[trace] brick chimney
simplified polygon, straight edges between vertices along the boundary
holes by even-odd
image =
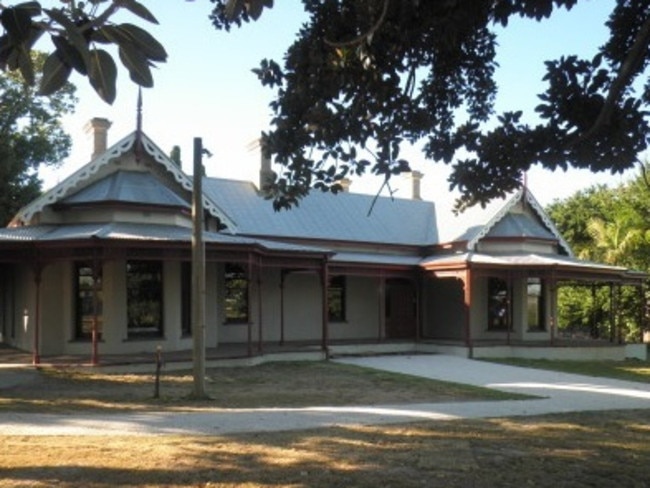
[[[260,138],[260,152],[261,160],[259,176],[259,190],[263,193],[267,192],[269,185],[273,183],[275,179],[275,174],[272,169],[272,164],[270,156],[264,148],[264,147]]]
[[[338,184],[342,187],[342,191],[346,193],[350,191],[350,188],[352,183],[351,179],[347,178],[343,178],[338,181]]]
[[[411,171],[412,194],[412,200],[422,200],[421,193],[421,181],[424,175],[422,172],[418,171]]]
[[[86,132],[92,134],[93,138],[93,152],[91,157],[93,159],[105,152],[107,148],[107,139],[108,131],[112,124],[108,119],[95,117],[89,121],[85,128]]]

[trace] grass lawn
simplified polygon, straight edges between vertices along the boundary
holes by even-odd
[[[470,487],[597,487],[638,488],[650,486],[650,424],[647,411],[568,414],[526,418],[422,423],[394,426],[337,428],[266,434],[191,437],[165,436],[113,437],[0,436],[0,486],[5,488],[30,487],[88,488],[129,487],[306,487],[408,488],[415,487],[465,488]]]
[[[206,389],[212,400],[200,402],[189,400],[188,396],[192,389],[192,377],[190,372],[178,372],[162,373],[159,399],[154,399],[154,378],[152,374],[105,374],[100,369],[84,372],[68,369],[42,369],[28,381],[0,391],[0,411],[12,411],[53,413],[87,411],[164,410],[188,411],[193,410],[223,408],[286,407],[355,405],[513,399],[529,397],[470,386],[437,381],[329,362],[279,362],[250,367],[208,369]]]
[[[493,360],[495,362],[517,366],[552,370],[598,377],[607,377],[622,380],[650,383],[650,362],[637,360],[615,361],[597,361],[543,360],[517,359],[513,359]]]
[[[305,487],[409,488],[414,487],[640,487],[650,487],[650,410],[552,415],[520,418],[419,423],[219,436],[3,436],[0,428],[0,487],[75,487],[100,488],[115,487]],[[256,367],[209,370],[208,389],[214,401],[198,403],[185,399],[191,388],[191,376],[183,373],[164,374],[160,400],[152,400],[153,378],[149,375],[84,374],[68,370],[44,370],[30,382],[0,390],[0,409],[5,411],[68,412],[135,410],[185,410],[235,407],[321,405],[447,401],[498,400],[507,396],[479,389],[323,362],[319,363],[276,363]],[[603,363],[600,367],[613,370],[613,365]]]

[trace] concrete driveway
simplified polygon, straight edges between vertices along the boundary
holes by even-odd
[[[474,418],[485,417],[533,415],[551,413],[624,409],[650,408],[650,384],[595,377],[504,365],[451,356],[437,355],[416,355],[412,356],[390,356],[340,359],[341,363],[352,364],[399,373],[477,386],[508,392],[537,396],[542,398],[534,400],[491,402],[472,402],[456,405],[455,413],[462,417]]]
[[[415,355],[411,356],[383,356],[336,359],[339,363],[352,364],[395,372],[537,396],[542,397],[538,399],[500,401],[341,407],[319,406],[303,408],[223,409],[189,413],[151,412],[108,414],[59,415],[0,413],[0,432],[5,435],[139,435],[164,434],[213,435],[250,432],[263,432],[351,425],[371,425],[429,420],[436,421],[465,418],[507,417],[581,411],[597,411],[615,409],[650,409],[650,385],[494,364],[451,356],[437,355]]]

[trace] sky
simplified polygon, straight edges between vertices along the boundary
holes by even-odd
[[[140,0],[158,19],[159,25],[147,24],[126,13],[116,20],[136,23],[146,28],[166,47],[169,58],[154,71],[154,88],[143,90],[143,130],[167,154],[174,145],[180,145],[184,171],[191,173],[193,138],[200,137],[213,156],[204,162],[208,176],[257,181],[260,157],[258,151],[249,147],[269,125],[271,114],[269,107],[273,92],[262,86],[251,71],[264,57],[280,61],[303,21],[302,4],[299,0],[278,0],[271,10],[266,9],[258,21],[227,33],[215,30],[208,19],[212,4],[207,0]],[[496,75],[500,90],[495,110],[524,110],[524,121],[535,122],[533,110],[538,103],[536,94],[540,92],[545,60],[573,54],[591,58],[608,35],[604,24],[615,0],[581,0],[570,12],[561,11],[550,19],[540,23],[526,19],[511,21],[507,28],[498,31],[498,69]],[[63,120],[64,128],[73,138],[73,151],[59,168],[39,171],[47,190],[88,162],[92,151],[92,140],[84,128],[92,117],[104,117],[112,122],[108,140],[109,146],[131,133],[136,126],[137,87],[130,81],[127,71],[119,65],[117,98],[112,106],[101,101],[84,78],[73,75],[71,81],[77,85],[79,102],[75,113]],[[527,174],[528,186],[543,206],[596,184],[617,184],[632,176],[574,170],[554,173],[536,167]],[[423,172],[422,197],[437,203],[452,203],[454,197],[447,182],[449,168],[443,164],[425,160],[416,148],[405,148],[403,154],[414,169]],[[374,194],[380,189],[380,181],[370,176],[354,179],[350,191]],[[410,197],[410,183],[404,178],[398,178],[393,185],[396,197]]]

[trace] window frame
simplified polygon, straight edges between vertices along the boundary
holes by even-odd
[[[97,317],[97,339],[101,341],[103,333],[103,286],[102,271],[100,266],[97,274],[98,284],[95,284],[95,272],[92,265],[85,262],[78,261],[74,263],[74,297],[75,301],[74,310],[74,322],[73,339],[81,341],[92,339],[92,330],[95,313]],[[84,296],[81,296],[82,292],[81,282],[82,275],[80,274],[82,270],[88,271],[82,276],[91,283],[84,290]],[[97,311],[94,310],[95,302],[94,294],[97,293]],[[84,323],[90,321],[86,332]]]
[[[336,275],[329,278],[327,293],[328,304],[328,322],[347,322],[347,277],[344,275]],[[334,308],[339,303],[338,310]]]
[[[225,263],[224,268],[224,299],[223,297],[224,321],[225,324],[248,324],[250,320],[250,310],[249,279],[246,267],[238,263]]]
[[[541,332],[546,331],[546,317],[547,313],[546,308],[546,280],[536,277],[528,277],[526,284],[526,307],[527,327],[529,331]],[[536,324],[531,326],[531,312],[533,312],[531,305],[534,307],[534,312],[536,316]],[[531,294],[531,286],[539,287],[539,291],[535,294]],[[536,303],[532,304],[530,298],[534,298]]]
[[[164,268],[162,260],[147,260],[137,259],[126,261],[126,289],[127,335],[128,339],[155,338],[160,338],[164,336],[164,289],[163,274]],[[150,299],[154,304],[155,319],[157,318],[155,325],[148,327],[133,323],[135,318],[131,314],[135,304],[131,301],[136,298],[140,300]],[[139,283],[130,283],[131,271],[130,266],[144,267],[145,269],[140,271],[143,276]],[[146,274],[150,274],[147,287],[143,283],[147,279]],[[152,281],[157,283],[155,290],[151,285]],[[147,266],[150,270],[146,270]]]
[[[487,310],[487,331],[512,331],[511,315],[511,292],[509,288],[508,283],[505,279],[492,276],[488,277],[487,292],[487,299],[488,303]]]

